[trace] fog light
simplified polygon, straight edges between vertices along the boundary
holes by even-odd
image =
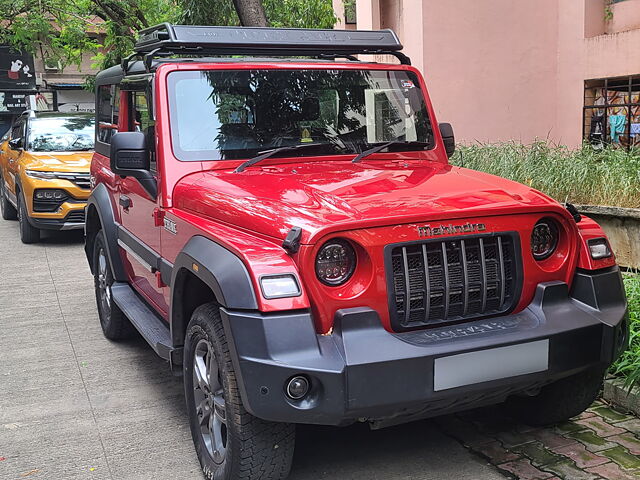
[[[288,397],[294,400],[299,400],[306,396],[309,391],[310,386],[309,382],[305,377],[301,376],[296,376],[290,379],[286,387],[286,393]]]
[[[609,246],[608,242],[606,238],[596,238],[588,241],[589,250],[592,258],[596,260],[612,257],[612,252]]]
[[[36,200],[53,201],[61,201],[67,198],[67,194],[63,190],[55,189],[37,189],[34,195]]]

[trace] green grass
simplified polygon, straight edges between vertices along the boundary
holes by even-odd
[[[629,348],[617,361],[611,368],[610,372],[615,375],[620,377],[625,378],[628,386],[640,384],[640,274],[625,274],[624,279],[625,286],[627,293],[629,308],[630,330],[630,337]]]
[[[451,161],[453,164],[490,173],[532,186],[561,202],[589,205],[603,205],[634,208],[640,207],[640,148],[630,153],[619,149],[608,149],[597,151],[590,147],[574,150],[548,145],[542,141],[531,145],[525,145],[510,143],[464,146],[459,146]]]

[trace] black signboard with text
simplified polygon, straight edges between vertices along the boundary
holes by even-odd
[[[5,90],[25,90],[34,91],[36,88],[36,78],[33,59],[32,55],[17,51],[7,46],[0,46],[0,91]]]
[[[4,91],[0,91],[0,114],[7,113],[20,113],[27,109],[28,93],[24,92],[15,91],[11,92]]]

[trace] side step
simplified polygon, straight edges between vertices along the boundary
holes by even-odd
[[[164,323],[144,302],[127,283],[121,282],[114,282],[111,288],[112,298],[118,306],[128,318],[132,324],[160,357],[173,363],[172,359],[174,350],[171,339],[170,330]]]

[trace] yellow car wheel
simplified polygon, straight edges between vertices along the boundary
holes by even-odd
[[[28,214],[26,206],[21,194],[17,194],[18,206],[18,217],[21,243],[28,244],[35,243],[40,240],[40,230],[31,225],[28,219]]]
[[[9,201],[6,195],[4,180],[0,177],[0,212],[3,219],[8,220],[15,220],[17,217],[17,212],[15,208]]]

